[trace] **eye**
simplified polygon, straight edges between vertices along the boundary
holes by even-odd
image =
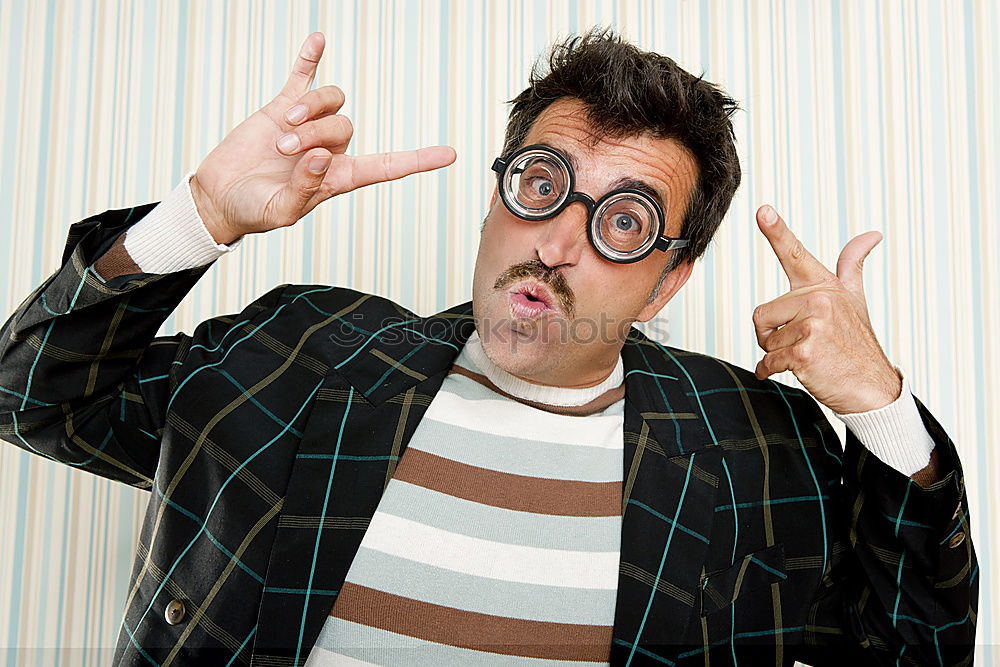
[[[616,231],[627,232],[637,231],[642,227],[630,214],[620,213],[613,217],[612,223]]]
[[[522,207],[536,212],[550,209],[565,192],[568,174],[561,172],[558,166],[541,157],[534,157],[523,162],[523,168],[519,163],[508,185],[508,194],[513,195]]]
[[[554,190],[554,184],[548,179],[538,177],[531,180],[531,188],[539,195],[544,198],[550,196]]]

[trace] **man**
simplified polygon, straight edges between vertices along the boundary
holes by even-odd
[[[353,128],[342,114],[343,94],[332,85],[309,90],[325,42],[319,33],[308,36],[282,93],[240,125],[162,202],[94,216],[72,225],[61,268],[25,300],[4,326],[0,340],[3,438],[39,454],[151,491],[116,656],[117,664],[774,664],[968,664],[971,660],[979,585],[961,466],[954,444],[883,353],[868,319],[860,268],[880,235],[865,233],[846,244],[834,274],[811,256],[770,206],[761,207],[756,220],[789,278],[791,291],[755,309],[753,320],[764,355],[754,372],[650,340],[631,325],[651,319],[683,286],[721,221],[741,178],[729,118],[736,105],[713,85],[604,31],[560,43],[513,105],[477,259],[471,301],[426,318],[374,295],[320,285],[280,285],[234,315],[211,318],[189,334],[153,338],[159,325],[218,256],[234,249],[245,235],[293,224],[325,199],[363,186],[449,165],[455,156],[448,146],[359,158],[345,155]],[[849,426],[844,449],[815,401],[828,405]],[[766,378],[790,368],[809,393]]]

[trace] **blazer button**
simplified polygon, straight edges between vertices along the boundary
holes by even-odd
[[[965,538],[965,534],[962,530],[953,535],[949,541],[950,548],[954,548],[959,546],[963,542]]]
[[[184,618],[186,611],[183,601],[175,599],[166,604],[165,613],[164,612],[166,622],[171,625],[178,625]]]

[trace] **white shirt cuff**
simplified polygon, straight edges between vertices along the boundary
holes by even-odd
[[[198,213],[190,187],[190,180],[195,172],[188,172],[177,186],[143,218],[127,230],[124,245],[129,255],[144,273],[165,274],[204,265],[237,248],[243,242],[243,236],[229,245],[216,243]]]
[[[902,379],[902,387],[900,395],[895,401],[881,408],[861,413],[836,414],[866,448],[882,461],[905,475],[909,476],[927,466],[935,443],[922,422],[916,403],[910,391],[907,379],[901,368],[896,365],[895,369]]]

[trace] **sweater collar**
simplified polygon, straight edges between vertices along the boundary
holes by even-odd
[[[624,378],[623,362],[620,353],[615,367],[609,376],[597,385],[584,388],[571,388],[533,383],[511,374],[493,362],[486,354],[477,331],[473,331],[455,361],[456,365],[483,374],[495,385],[504,392],[518,398],[532,402],[555,406],[578,406],[586,404],[612,390],[621,386]]]

